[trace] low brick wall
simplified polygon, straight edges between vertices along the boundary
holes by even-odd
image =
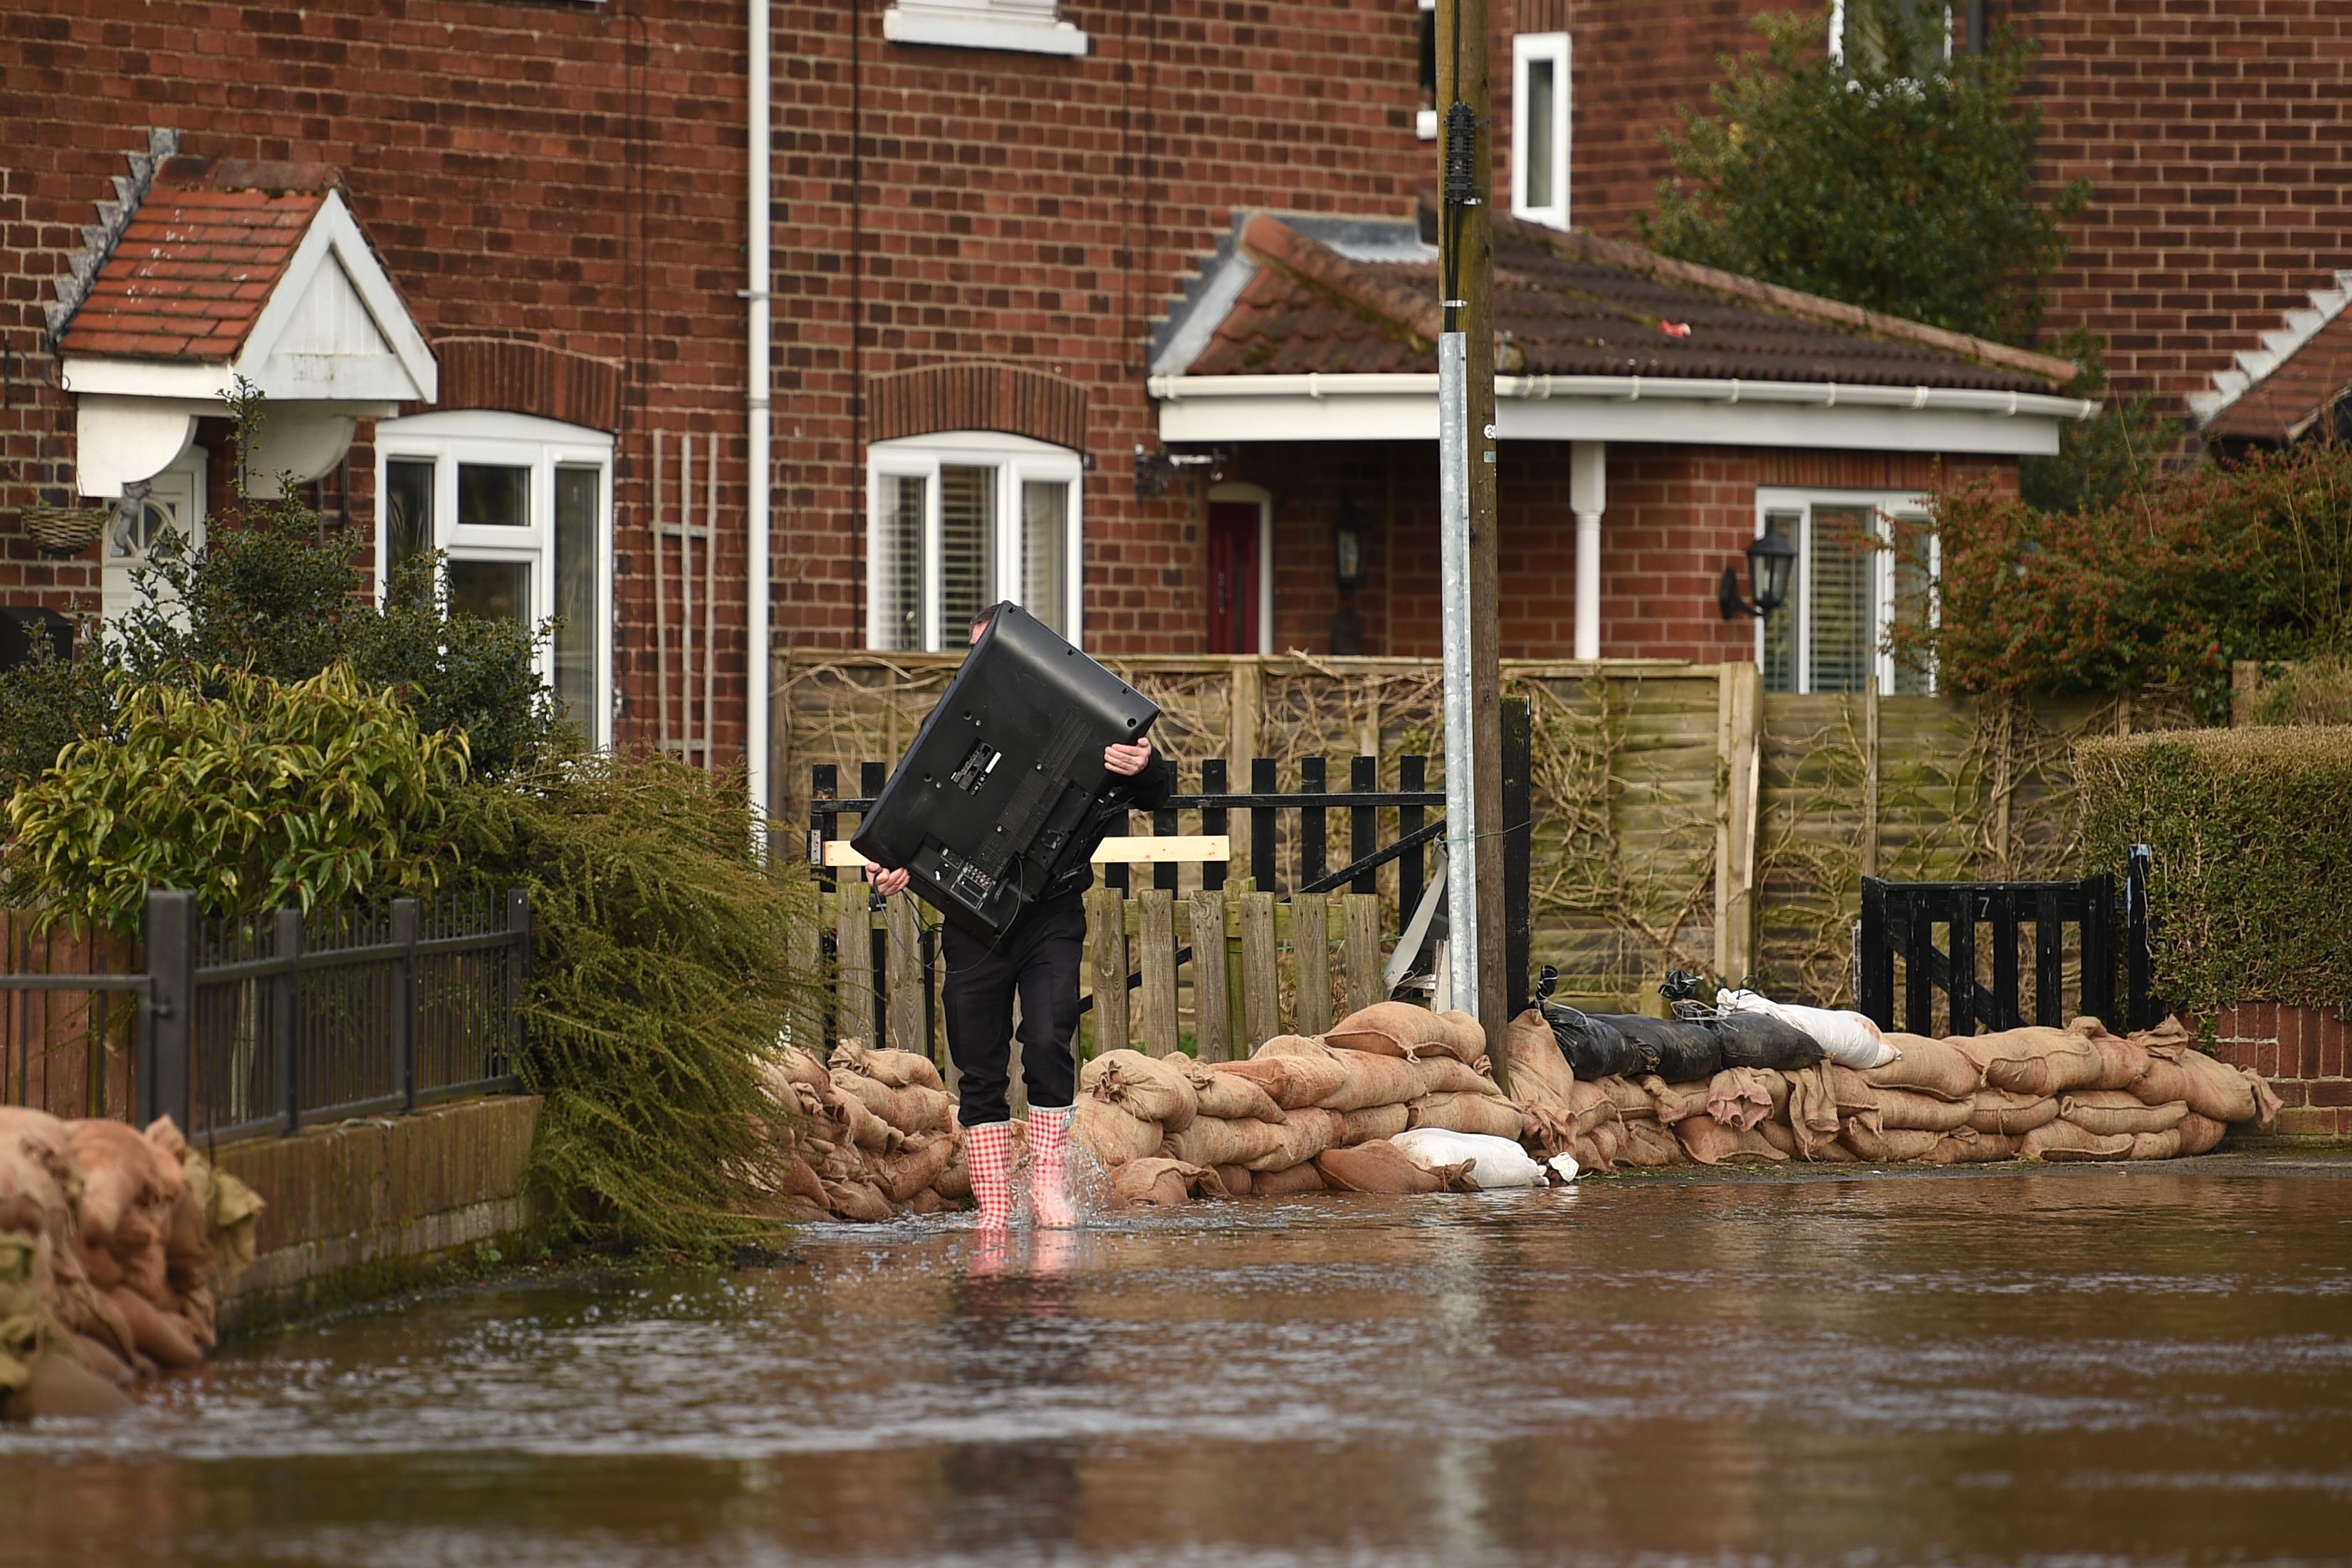
[[[2221,1011],[2214,1021],[2214,1048],[2221,1060],[2254,1069],[2269,1080],[2284,1103],[2272,1134],[2290,1138],[2352,1138],[2352,1024],[2320,1009],[2273,1003],[2251,1003]]]
[[[213,1155],[215,1164],[252,1186],[268,1205],[260,1217],[255,1265],[223,1289],[219,1317],[225,1332],[248,1331],[424,1283],[457,1261],[469,1261],[483,1243],[510,1242],[530,1229],[534,1219],[521,1188],[541,1104],[536,1096],[503,1096],[447,1105],[410,1117],[374,1119],[224,1147]]]

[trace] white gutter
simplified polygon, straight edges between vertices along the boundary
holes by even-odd
[[[769,0],[748,0],[749,61],[748,232],[747,521],[747,684],[746,752],[748,793],[754,807],[764,816],[771,805],[770,715],[772,641],[771,615],[771,30]]]
[[[2044,395],[1866,384],[1798,383],[1633,376],[1496,376],[1497,398],[1541,402],[1559,399],[1639,402],[1765,403],[1827,407],[1860,406],[2084,419],[2098,412],[2097,402]],[[1149,395],[1165,403],[1208,399],[1303,398],[1317,401],[1372,396],[1427,396],[1434,406],[1438,379],[1434,374],[1313,374],[1154,377],[1148,379]]]

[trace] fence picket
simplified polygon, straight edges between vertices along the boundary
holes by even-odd
[[[1296,992],[1296,1031],[1305,1035],[1320,1035],[1328,1031],[1331,1024],[1331,978],[1328,894],[1297,893],[1292,899],[1292,949]]]
[[[870,1045],[877,1042],[866,884],[845,880],[836,892],[836,998],[835,1032],[839,1037],[856,1038]]]
[[[887,1028],[892,1048],[921,1054],[925,1051],[924,1016],[928,999],[922,985],[919,941],[919,917],[914,899],[900,895],[886,900]]]
[[[1381,905],[1377,896],[1356,894],[1343,899],[1344,968],[1348,1011],[1351,1013],[1381,1000],[1382,965],[1380,948]]]
[[[1117,889],[1098,886],[1086,894],[1088,956],[1092,984],[1095,1055],[1129,1047],[1130,1041],[1128,1000],[1128,957],[1124,921],[1124,900]]]
[[[1139,967],[1142,973],[1140,1036],[1144,1051],[1154,1057],[1166,1057],[1180,1049],[1173,892],[1156,888],[1142,891],[1136,900],[1139,906]]]
[[[1192,899],[1192,919],[1196,1053],[1201,1061],[1213,1063],[1232,1059],[1232,1042],[1226,963],[1225,896],[1221,889],[1202,889]]]
[[[1253,891],[1241,895],[1239,922],[1241,947],[1245,1054],[1252,1054],[1267,1039],[1283,1032],[1278,1014],[1278,973],[1276,957],[1274,896],[1270,893]]]

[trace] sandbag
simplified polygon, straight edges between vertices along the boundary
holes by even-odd
[[[2192,1111],[2203,1117],[2231,1124],[2252,1121],[2267,1126],[2275,1116],[2280,1101],[2265,1082],[2252,1070],[2231,1067],[2189,1044],[2150,1047],[2151,1056],[2178,1067],[2184,1092],[2181,1097]]]
[[[2086,1037],[2065,1030],[2031,1026],[1955,1039],[1952,1043],[1982,1068],[1986,1086],[2039,1096],[2051,1096],[2091,1086],[2107,1070],[2104,1057]]]
[[[1722,1041],[1711,1025],[1677,1021],[1674,1028],[1654,1031],[1639,1044],[1651,1059],[1651,1070],[1669,1082],[1697,1081],[1712,1078],[1727,1065]]]
[[[870,1047],[856,1040],[844,1040],[835,1048],[829,1066],[848,1070],[893,1089],[919,1088],[944,1091],[945,1084],[936,1065],[920,1053],[880,1047]]]
[[[1828,1059],[1856,1070],[1866,1070],[1892,1063],[1900,1052],[1885,1039],[1876,1024],[1864,1014],[1850,1010],[1826,1009],[1769,1000],[1752,991],[1718,989],[1716,1004],[1726,1015],[1745,1014],[1772,1016],[1803,1033],[1819,1046]]]
[[[908,1203],[918,1193],[932,1188],[950,1165],[955,1153],[958,1142],[952,1134],[941,1132],[911,1136],[898,1150],[870,1163],[871,1181],[893,1205]]]
[[[1679,1140],[1654,1118],[1628,1120],[1621,1123],[1621,1142],[1615,1156],[1617,1163],[1640,1168],[1661,1168],[1685,1163],[1688,1159]]]
[[[1622,1120],[1656,1119],[1657,1106],[1637,1082],[1622,1077],[1610,1077],[1579,1086],[1580,1096],[1588,1091],[1598,1091]],[[1576,1101],[1580,1107],[1590,1103],[1580,1098]]]
[[[1998,1163],[2016,1158],[2021,1141],[2021,1136],[1979,1131],[1973,1127],[1964,1126],[1942,1137],[1928,1157],[1932,1163],[1950,1164]]]
[[[961,1136],[957,1136],[950,1163],[933,1185],[932,1191],[948,1203],[959,1204],[973,1198],[968,1149]]]
[[[1279,1121],[1283,1113],[1281,1107],[1261,1084],[1245,1075],[1220,1068],[1239,1064],[1212,1065],[1185,1057],[1165,1058],[1186,1077],[1194,1092],[1198,1114],[1232,1120],[1244,1119]]]
[[[1183,1131],[1199,1112],[1196,1093],[1185,1073],[1168,1061],[1129,1049],[1109,1051],[1087,1063],[1080,1073],[1081,1089],[1144,1121],[1159,1122],[1169,1133]]]
[[[1243,1163],[1255,1172],[1285,1170],[1309,1160],[1338,1142],[1343,1126],[1340,1114],[1315,1108],[1305,1108],[1287,1113],[1285,1122],[1272,1128],[1276,1136],[1275,1148],[1253,1158],[1196,1162],[1208,1164],[1233,1163]],[[1253,1122],[1234,1125],[1265,1127],[1270,1124]]]
[[[1319,1108],[1345,1113],[1377,1107],[1401,1105],[1422,1096],[1425,1091],[1421,1076],[1412,1061],[1355,1051],[1333,1051],[1333,1058],[1342,1068],[1346,1077],[1340,1088],[1317,1102]]]
[[[81,1176],[82,1191],[78,1210],[83,1237],[94,1245],[111,1247],[120,1243],[135,1247],[147,1239],[160,1240],[181,1186],[179,1168],[138,1131],[122,1122],[106,1119],[68,1121],[63,1126],[67,1151]]]
[[[2103,1065],[2101,1076],[2086,1088],[2101,1090],[2128,1090],[2147,1074],[2151,1061],[2144,1043],[2113,1035],[2096,1017],[2084,1016],[2071,1020],[2067,1029],[2086,1038],[2100,1054]]]
[[[1826,1061],[1782,1076],[1790,1089],[1785,1113],[1796,1151],[1806,1159],[1816,1158],[1822,1149],[1836,1142],[1842,1121],[1833,1073],[1841,1070],[1834,1062]]]
[[[1895,1061],[1862,1072],[1864,1081],[1874,1089],[1905,1089],[1950,1101],[1969,1100],[1985,1084],[1981,1064],[1950,1042],[1920,1036],[1893,1034],[1885,1038],[1902,1053]]]
[[[1288,1080],[1281,1093],[1268,1088],[1286,1111],[1308,1106],[1318,1106],[1323,1100],[1341,1091],[1347,1080],[1346,1069],[1336,1052],[1318,1037],[1296,1036],[1276,1036],[1260,1046],[1253,1059],[1279,1059]]]
[[[1236,1164],[1225,1164],[1213,1167],[1228,1195],[1234,1197],[1251,1196],[1254,1190],[1254,1176],[1246,1168]]]
[[[1181,1132],[1166,1134],[1163,1146],[1166,1155],[1192,1164],[1210,1165],[1242,1164],[1255,1168],[1258,1161],[1284,1147],[1285,1124],[1253,1119],[1229,1120],[1200,1116]],[[1306,1108],[1289,1114],[1296,1116],[1318,1116],[1327,1114]]]
[[[1507,1033],[1512,1098],[1534,1105],[1567,1110],[1577,1079],[1550,1025],[1537,1008],[1529,1007],[1514,1018]],[[1425,1086],[1425,1092],[1464,1092],[1432,1084]]]
[[[1255,1084],[1283,1111],[1310,1105],[1336,1081],[1328,1063],[1304,1075],[1293,1075],[1286,1059],[1277,1056],[1255,1058],[1246,1061],[1215,1064],[1214,1071]]]
[[[896,1088],[845,1068],[835,1068],[834,1076],[836,1088],[856,1099],[883,1123],[905,1135],[947,1131],[952,1124],[952,1104],[942,1090],[916,1085]]]
[[[1567,1152],[1580,1170],[1607,1173],[1612,1172],[1624,1143],[1622,1124],[1612,1121],[1571,1139]]]
[[[1789,1159],[1804,1158],[1805,1150],[1798,1143],[1793,1129],[1784,1122],[1767,1119],[1756,1124],[1752,1130],[1772,1147]]]
[[[783,1162],[778,1189],[786,1194],[804,1199],[823,1208],[827,1201],[820,1178],[814,1169],[799,1153],[788,1154]]]
[[[1852,1119],[1843,1123],[1840,1140],[1864,1162],[1875,1163],[1903,1163],[1924,1161],[1945,1134],[1925,1130],[1885,1130],[1874,1127],[1864,1119]]]
[[[1968,1125],[1981,1134],[2019,1136],[2056,1118],[2060,1112],[2058,1099],[2020,1094],[2004,1089],[1984,1089],[1972,1097]]]
[[[1969,1125],[1976,1111],[1975,1099],[1952,1103],[1913,1091],[1891,1089],[1879,1091],[1879,1125],[1885,1131],[1923,1131],[1945,1133]]]
[[[1807,1032],[1774,1015],[1756,1012],[1738,1012],[1724,1015],[1708,1025],[1718,1046],[1723,1068],[1792,1070],[1811,1066],[1824,1059],[1824,1048]]]
[[[1333,1047],[1407,1059],[1424,1054],[1459,1055],[1451,1042],[1456,1032],[1436,1014],[1413,1003],[1385,1000],[1349,1014],[1323,1036],[1325,1042]],[[1473,1059],[1481,1051],[1473,1051],[1465,1060]]]
[[[1484,1029],[1473,1014],[1458,1009],[1451,1009],[1435,1014],[1439,1027],[1435,1044],[1443,1052],[1468,1065],[1475,1065],[1488,1056],[1488,1042]]]
[[[1391,1195],[1426,1194],[1444,1190],[1444,1179],[1416,1165],[1384,1137],[1355,1147],[1326,1150],[1314,1162],[1330,1190]]]
[[[1174,1159],[1157,1157],[1130,1162],[1114,1175],[1109,1198],[1112,1208],[1137,1206],[1178,1207],[1195,1197],[1224,1197],[1228,1194],[1214,1170]]]
[[[1576,1079],[1592,1080],[1613,1076],[1634,1078],[1661,1071],[1662,1054],[1671,1052],[1680,1060],[1714,1051],[1715,1042],[1704,1026],[1634,1015],[1588,1015],[1560,1005],[1546,1003],[1542,1010]]]
[[[2179,1130],[2176,1127],[2155,1132],[2144,1132],[2132,1135],[2132,1146],[2129,1157],[2132,1161],[2168,1160],[2175,1157],[2179,1153],[2180,1137]]]
[[[1411,1123],[1410,1110],[1405,1104],[1381,1104],[1342,1113],[1342,1131],[1339,1142],[1341,1147],[1358,1146],[1368,1142],[1385,1140],[1407,1130]]]
[[[1498,1099],[1507,1098],[1499,1084],[1475,1068],[1450,1057],[1425,1057],[1410,1064],[1421,1079],[1421,1093],[1477,1093]],[[1546,1031],[1546,1045],[1556,1059],[1558,1054]],[[1518,1045],[1518,1037],[1515,1030],[1511,1040],[1515,1050]],[[1513,1065],[1516,1073],[1518,1058],[1514,1055]],[[1568,1079],[1563,1064],[1561,1079]]]
[[[1653,1074],[1643,1079],[1640,1085],[1653,1102],[1656,1120],[1670,1128],[1688,1117],[1707,1115],[1707,1098],[1711,1080],[1671,1085]]]
[[[906,1131],[869,1107],[864,1096],[848,1085],[866,1084],[868,1092],[893,1096],[908,1091],[890,1090],[872,1081],[845,1072],[822,1090],[822,1105],[828,1118],[837,1123],[848,1141],[862,1150],[878,1154],[897,1146],[904,1138]]]
[[[2047,1161],[2121,1160],[2130,1157],[2132,1143],[2131,1134],[2094,1134],[2061,1118],[2024,1134],[2019,1143],[2022,1157]]]
[[[2186,1102],[2177,1101],[2163,1106],[2146,1106],[2127,1090],[2082,1090],[2059,1097],[2060,1115],[2093,1134],[2154,1134],[2174,1131],[2190,1111]]]
[[[1409,1126],[1412,1128],[1434,1128],[1459,1132],[1488,1135],[1517,1141],[1524,1122],[1518,1109],[1508,1102],[1474,1094],[1428,1095],[1411,1103]]]
[[[1069,1131],[1070,1141],[1089,1152],[1105,1169],[1113,1169],[1137,1159],[1158,1155],[1166,1133],[1159,1124],[1138,1118],[1121,1108],[1088,1095],[1082,1095],[1074,1108]]]
[[[1692,1161],[1708,1166],[1745,1163],[1783,1163],[1790,1157],[1752,1129],[1743,1130],[1727,1126],[1708,1115],[1689,1115],[1674,1123],[1674,1132]]]
[[[2190,1082],[2172,1051],[2155,1048],[2189,1044],[2185,1031],[2175,1026],[2168,1032],[2152,1031],[2130,1037],[2148,1053],[2147,1070],[2128,1087],[2131,1092],[2147,1105],[2188,1100]]]
[[[1391,1141],[1403,1156],[1424,1171],[1437,1173],[1451,1167],[1468,1166],[1463,1173],[1470,1186],[1485,1190],[1538,1187],[1549,1184],[1544,1167],[1530,1158],[1515,1140],[1437,1128],[1416,1128]]]
[[[1277,1198],[1328,1191],[1328,1184],[1316,1162],[1310,1160],[1280,1171],[1251,1173],[1251,1195]]]
[[[874,1184],[865,1181],[826,1182],[827,1206],[837,1218],[856,1222],[879,1223],[894,1217],[891,1205]]]
[[[1740,1130],[1751,1129],[1772,1115],[1774,1090],[1761,1068],[1725,1068],[1709,1081],[1706,1100],[1707,1114],[1723,1124]],[[1780,1088],[1784,1100],[1787,1092],[1784,1085]]]
[[[2179,1137],[2178,1155],[2186,1156],[2206,1153],[2218,1145],[2227,1131],[2226,1124],[2190,1111],[2175,1131]]]

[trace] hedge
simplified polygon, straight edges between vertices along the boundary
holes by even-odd
[[[2251,1000],[2296,1004],[2352,1016],[2352,726],[2168,731],[2084,742],[2076,752],[2084,846],[2089,868],[2122,873],[2130,845],[2145,841],[2153,850],[2151,900],[2156,989],[2176,1012],[2210,1020],[2218,1009]]]

